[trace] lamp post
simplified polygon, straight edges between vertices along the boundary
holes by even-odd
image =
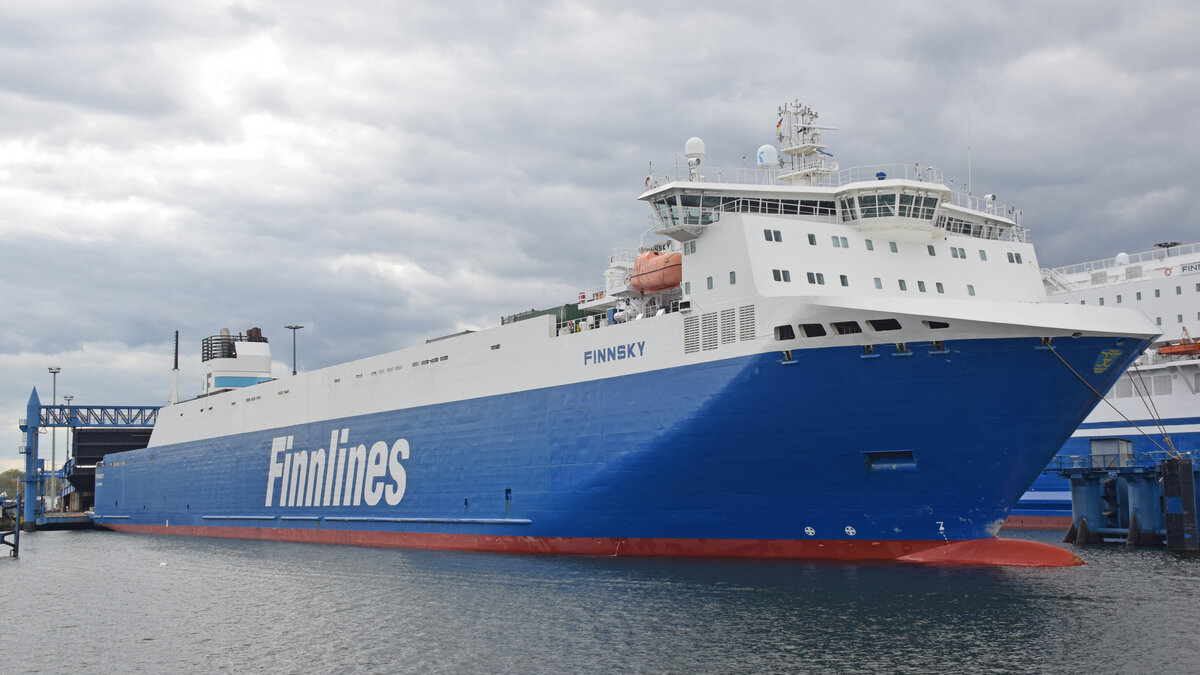
[[[296,332],[305,327],[301,325],[286,325],[285,327],[293,332],[293,367],[292,374],[294,377],[297,373],[296,364]]]
[[[49,483],[49,487],[51,502],[53,506],[57,487],[57,482],[54,474],[56,461],[56,427],[52,427],[52,459],[50,469],[51,473]],[[52,405],[56,405],[57,401],[56,394],[56,382],[57,374],[61,372],[61,367],[49,367],[48,371],[52,376]]]

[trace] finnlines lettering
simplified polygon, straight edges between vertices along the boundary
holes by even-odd
[[[593,364],[638,357],[644,355],[644,350],[645,340],[640,342],[623,344],[611,347],[585,351],[584,356],[584,364],[589,365]]]
[[[366,444],[347,446],[349,428],[332,431],[328,451],[324,448],[309,450],[293,450],[293,436],[280,436],[272,439],[265,506],[272,507],[278,490],[278,506],[360,506],[363,502],[373,507],[383,500],[392,507],[399,504],[406,490],[406,473],[401,461],[409,459],[410,449],[406,439],[398,439],[390,446],[384,441],[375,442],[368,448]]]
[[[1181,264],[1180,267],[1182,273],[1189,273],[1200,272],[1200,263],[1188,263],[1186,264]]]

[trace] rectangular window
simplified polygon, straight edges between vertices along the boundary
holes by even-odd
[[[815,235],[810,233],[809,235],[808,233],[808,240],[810,244],[811,245],[815,246],[817,242],[816,243],[816,239]]]
[[[1122,302],[1122,295],[1118,294],[1116,297],[1116,302],[1117,304],[1121,304]]]
[[[960,257],[958,255],[958,249],[954,247],[951,247],[950,250],[951,250],[952,258],[958,259],[956,258]]]
[[[892,241],[893,242],[889,242],[890,251],[894,253],[898,253],[898,248],[896,242]]]
[[[1016,263],[1021,264],[1022,262],[1022,257],[1020,253],[1016,253],[1015,256]]]
[[[866,250],[870,251],[874,251],[873,245],[873,241],[870,239],[866,239],[865,244]],[[1198,285],[1198,290],[1200,290],[1200,285]]]
[[[736,283],[736,275],[735,271],[730,271],[729,274],[729,281],[730,285],[735,285]]]
[[[683,251],[685,255],[692,254],[696,252],[696,243],[693,239],[693,241],[685,242],[683,246]]]
[[[818,285],[824,285],[825,281],[824,278],[823,273],[817,273],[816,276]]]
[[[1200,292],[1200,283],[1197,283],[1196,286],[1196,291],[1199,292]]]
[[[791,282],[790,271],[788,270],[782,270],[782,275],[784,283],[785,282]]]
[[[837,235],[833,235],[832,238],[832,243],[835,248],[837,247],[841,247],[840,239]]]
[[[843,322],[833,322],[831,325],[835,332],[840,335],[861,333],[862,329],[858,323],[854,321],[845,321]]]
[[[1012,252],[1007,252],[1007,254],[1008,262],[1013,263],[1015,262],[1014,256]]]
[[[840,275],[840,280],[841,286],[846,287],[850,286],[849,285],[848,279],[847,275]]]
[[[843,236],[840,239],[841,247],[844,248],[848,248],[848,238]]]
[[[936,282],[936,289],[939,294],[943,294],[944,292],[944,287],[942,282]]]
[[[1140,301],[1141,299],[1142,301],[1142,294],[1139,290],[1139,292],[1136,292],[1136,300]]]
[[[684,283],[684,290],[685,294],[690,294],[690,281]]]
[[[764,232],[764,236],[766,241],[772,241],[772,235],[771,230],[767,229],[764,229],[763,232]]]
[[[818,337],[825,336],[827,332],[822,324],[809,323],[800,325],[806,337]]]
[[[1177,295],[1181,295],[1182,293],[1181,286],[1176,286],[1175,290]]]
[[[781,273],[781,271],[777,269],[773,269],[772,272],[774,280],[778,282],[782,280]]]
[[[902,291],[906,291],[907,289],[906,281],[902,279],[898,281],[898,283],[899,289]]]
[[[875,276],[874,280],[874,284],[876,289],[881,289],[883,288],[881,278]]]
[[[987,259],[986,251],[980,248],[979,253],[981,261],[986,261]]]
[[[1157,298],[1161,297],[1161,293],[1160,289],[1155,289],[1155,297]]]
[[[923,293],[926,292],[926,285],[924,281],[919,280],[918,283],[918,290]]]
[[[1100,297],[1098,303],[1099,301],[1099,305],[1103,306],[1105,304],[1105,300],[1104,297]]]
[[[780,242],[782,241],[781,232],[778,230],[774,230],[772,231],[774,242]]]
[[[931,256],[936,256],[935,247],[931,244],[927,246],[928,254]]]
[[[814,273],[810,272],[808,272],[807,274],[806,272],[808,283],[813,284],[817,283],[816,282],[816,278]]]
[[[796,338],[793,327],[789,324],[785,324],[774,327],[775,340],[791,340]]]
[[[708,278],[707,276],[707,287],[710,291],[714,286],[713,281],[713,277],[709,276]]]
[[[901,328],[899,321],[893,318],[889,318],[887,319],[878,319],[868,320],[867,322],[873,330],[880,331],[885,331],[900,330]]]
[[[973,285],[968,284],[967,288],[969,296],[975,296],[975,290],[973,286]]]
[[[1161,326],[1162,324],[1162,320],[1161,316],[1157,317],[1156,318],[1156,325]]]
[[[1183,321],[1183,316],[1182,314],[1178,314],[1177,317],[1177,323],[1182,323]]]

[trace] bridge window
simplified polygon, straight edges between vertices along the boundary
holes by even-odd
[[[789,324],[785,324],[774,327],[775,340],[793,340],[796,336],[793,327]]]
[[[878,319],[868,320],[867,322],[873,330],[880,331],[885,331],[900,330],[901,328],[899,321],[893,318],[889,318],[887,319]]]
[[[821,337],[826,335],[827,333],[823,325],[816,323],[807,323],[800,326],[806,337]]]
[[[855,321],[844,321],[842,322],[833,322],[831,326],[837,334],[842,335],[862,333],[862,330],[859,324]]]

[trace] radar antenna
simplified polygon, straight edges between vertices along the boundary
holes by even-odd
[[[792,103],[781,106],[778,111],[777,138],[781,145],[781,153],[791,159],[781,170],[779,180],[786,183],[815,185],[825,176],[839,169],[838,163],[831,161],[827,162],[827,158],[832,158],[832,154],[826,152],[827,146],[820,142],[820,132],[826,130],[837,130],[837,127],[816,124],[819,114],[810,107],[802,104],[797,100]]]

